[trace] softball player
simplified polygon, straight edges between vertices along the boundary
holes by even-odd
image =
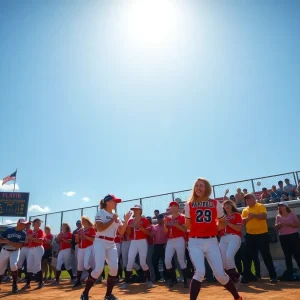
[[[51,271],[52,273],[51,267],[52,247],[53,236],[51,233],[51,228],[48,226],[46,226],[45,229],[45,237],[43,241],[43,245],[45,252],[42,258],[42,270],[44,278],[44,280],[51,279]],[[49,270],[49,272],[50,278],[47,277],[48,273]]]
[[[37,274],[37,279],[39,283],[38,285],[38,289],[41,289],[44,285],[41,265],[41,261],[44,254],[44,249],[42,245],[45,235],[44,230],[40,229],[41,223],[41,219],[36,219],[32,222],[33,226],[32,234],[28,234],[27,237],[30,242],[29,247],[29,252],[27,260],[27,270],[26,285],[21,289],[25,290],[31,288],[30,284],[33,274]]]
[[[18,268],[17,264],[19,257],[20,252],[20,248],[22,247],[26,240],[26,234],[24,230],[26,225],[31,224],[23,219],[19,219],[16,227],[12,228],[7,228],[0,236],[0,244],[2,244],[2,248],[0,254],[0,291],[1,289],[1,285],[2,279],[6,269],[9,261],[11,272],[12,277],[13,279],[12,290],[13,294],[18,292],[17,282],[18,276]]]
[[[88,300],[88,295],[90,290],[102,272],[104,267],[104,262],[106,259],[109,270],[109,274],[107,280],[107,290],[104,300],[118,300],[112,293],[113,288],[118,279],[118,254],[115,242],[114,241],[117,232],[122,235],[125,231],[132,212],[128,212],[124,217],[124,223],[122,223],[117,214],[114,213],[117,205],[121,200],[112,195],[107,195],[100,203],[100,209],[96,216],[95,220],[97,229],[97,231],[94,243],[95,268],[90,274],[84,291],[80,298],[82,300]]]
[[[165,262],[166,268],[170,275],[169,283],[169,287],[173,286],[177,283],[176,274],[176,270],[172,266],[172,259],[176,251],[179,264],[182,271],[184,275],[184,287],[188,288],[187,282],[187,278],[190,277],[185,260],[185,248],[186,250],[185,241],[185,234],[186,230],[185,225],[185,217],[179,213],[179,205],[176,201],[169,203],[169,207],[171,211],[171,215],[166,217],[164,220],[165,227],[164,230],[168,237],[165,253]]]
[[[226,216],[225,221],[225,228],[221,230],[220,235],[221,233],[220,247],[223,263],[224,268],[226,273],[237,286],[238,286],[241,280],[241,276],[239,274],[236,270],[235,260],[235,256],[240,247],[241,243],[241,233],[243,225],[242,217],[236,208],[234,202],[228,200],[223,203],[223,208]]]
[[[216,237],[218,233],[217,221],[221,224],[225,222],[224,213],[221,205],[218,201],[210,199],[212,189],[210,184],[206,179],[200,178],[195,182],[191,197],[185,206],[186,228],[190,230],[189,235],[189,251],[191,259],[195,267],[195,272],[190,287],[190,300],[196,300],[201,288],[201,283],[204,279],[205,271],[204,258],[206,257],[208,262],[210,265],[216,278],[232,295],[234,299],[243,300],[239,295],[233,282],[224,271],[221,255],[217,238]]]
[[[71,265],[71,249],[72,233],[70,227],[67,223],[63,223],[62,226],[62,231],[58,235],[56,239],[59,243],[60,245],[59,252],[57,258],[56,272],[56,276],[55,281],[51,284],[54,285],[59,285],[59,280],[61,272],[62,265],[64,264],[65,267],[70,276],[71,282],[72,284],[73,276]]]
[[[124,283],[120,287],[120,289],[126,289],[128,285],[130,277],[132,274],[133,265],[137,254],[139,254],[140,264],[145,274],[147,281],[147,287],[151,289],[153,285],[151,279],[149,268],[146,262],[147,256],[148,245],[147,240],[147,236],[149,233],[147,229],[150,225],[149,221],[144,217],[142,217],[142,206],[137,204],[131,209],[134,213],[134,217],[128,221],[127,233],[130,237],[131,241],[129,249],[128,258],[128,263],[126,268],[125,279]]]
[[[128,255],[131,241],[129,235],[125,231],[121,245],[121,251],[122,261],[122,265],[125,273],[126,275],[126,269],[128,262]],[[135,261],[133,264],[133,269],[137,271],[137,273],[141,273],[139,272],[141,268],[140,267]]]
[[[75,236],[75,241],[77,245],[78,243],[77,264],[77,280],[73,287],[80,287],[81,285],[81,280],[82,274],[84,269],[91,273],[92,271],[90,264],[90,260],[92,255],[92,246],[96,235],[96,231],[93,224],[88,217],[83,216],[82,218],[81,216],[81,223],[83,226],[82,228],[78,230]]]
[[[27,262],[29,251],[29,247],[30,241],[29,241],[27,236],[26,237],[26,241],[23,246],[20,250],[20,253],[18,263],[18,276],[21,277],[22,269],[25,261],[25,259],[27,264]],[[31,222],[29,222],[29,223],[24,226],[26,226],[25,229],[26,235],[31,235],[33,233],[31,229],[30,230]],[[27,271],[25,275],[27,276]]]

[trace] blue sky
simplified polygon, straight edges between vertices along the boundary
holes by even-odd
[[[113,193],[125,199],[129,199],[190,188],[197,176],[207,177],[214,184],[292,171],[300,169],[298,160],[300,144],[299,135],[300,42],[299,38],[300,18],[300,1],[295,1],[154,1],[142,8],[134,1],[11,1],[0,1],[0,79],[2,124],[0,130],[2,143],[0,161],[0,177],[4,177],[18,168],[17,184],[22,192],[31,192],[30,205],[39,205],[32,212],[49,208],[50,212],[96,204],[106,193]],[[64,192],[75,192],[69,198]]]

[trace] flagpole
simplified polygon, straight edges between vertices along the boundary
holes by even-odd
[[[16,170],[16,174],[14,182],[14,185],[13,192],[15,192],[15,186],[17,174],[17,167]]]

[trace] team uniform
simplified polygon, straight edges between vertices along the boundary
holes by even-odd
[[[185,223],[185,219],[184,215],[179,214],[178,216],[174,218],[171,216],[166,216],[166,226],[168,229],[167,235],[168,237],[165,253],[165,264],[167,271],[171,273],[171,281],[172,279],[171,285],[176,282],[176,275],[175,271],[172,267],[172,259],[176,251],[178,260],[180,267],[184,274],[185,282],[186,284],[186,278],[189,277],[187,273],[187,266],[185,260],[185,252],[186,246],[185,237],[186,233],[175,226],[177,224],[183,226]]]
[[[30,242],[30,241],[26,239],[26,241],[23,246],[20,250],[20,253],[18,263],[19,277],[21,274],[21,270],[24,264],[25,260],[26,260],[27,263],[29,252],[30,246],[29,248]],[[25,231],[27,235],[30,235],[34,232],[30,229],[26,230]]]
[[[136,220],[137,219],[133,218],[129,220],[128,225],[131,229],[129,237],[131,241],[130,243],[128,255],[128,262],[126,268],[125,281],[119,289],[126,289],[130,279],[137,254],[139,254],[139,259],[140,265],[147,279],[147,284],[148,288],[152,287],[151,277],[149,268],[146,262],[147,258],[148,245],[147,238],[147,234],[143,232],[143,231],[136,227]],[[146,217],[140,217],[139,224],[142,228],[146,229],[150,227],[150,223]]]
[[[220,231],[221,238],[220,243],[220,249],[222,257],[223,262],[223,266],[228,276],[236,283],[240,281],[240,276],[236,270],[235,259],[235,255],[239,249],[241,244],[241,240],[242,234],[241,232],[234,229],[227,225],[224,229]],[[243,223],[242,218],[240,214],[235,211],[232,215],[226,216],[226,220],[230,223],[236,225],[242,225]]]
[[[94,250],[95,260],[95,269],[91,272],[87,281],[85,289],[80,299],[84,300],[88,299],[88,295],[89,291],[99,277],[103,271],[105,262],[106,260],[109,270],[109,274],[107,280],[107,289],[105,299],[118,299],[113,296],[112,291],[114,286],[118,279],[117,275],[118,273],[118,251],[115,242],[115,238],[119,227],[123,225],[122,221],[118,218],[113,222],[105,229],[101,231],[97,231],[93,246]],[[114,219],[114,214],[109,212],[105,209],[100,209],[97,213],[95,218],[95,222],[105,224],[110,222]],[[117,202],[121,202],[121,199],[117,199],[112,195],[108,195],[103,199],[107,201],[113,200]]]
[[[122,261],[122,265],[124,269],[125,273],[126,272],[126,268],[128,263],[128,255],[131,241],[129,236],[125,231],[121,245],[121,251]],[[136,263],[134,261],[133,267],[136,271],[140,270],[140,266]]]
[[[44,231],[42,229],[38,229],[37,231],[33,230],[31,236],[36,239],[42,239],[42,242],[40,243],[31,240],[29,244],[29,251],[27,259],[27,282],[24,288],[29,288],[30,286],[31,279],[33,274],[37,274],[39,282],[39,288],[41,288],[43,284],[42,285],[43,278],[42,274],[41,261],[44,254],[44,249],[42,244],[44,239],[45,235]]]
[[[87,236],[88,237],[96,237],[96,233],[95,228],[91,227],[86,229],[85,228],[81,228],[77,233],[79,236],[77,259],[78,264],[77,265],[77,272],[81,272],[81,274],[84,269],[91,272],[91,267],[90,263],[92,255],[93,245],[93,241],[88,240],[83,237],[83,235]]]
[[[185,207],[185,215],[187,219],[190,219],[191,227],[190,227],[188,247],[189,249],[190,257],[195,267],[195,271],[190,288],[190,300],[196,300],[200,290],[202,281],[203,281],[205,274],[205,268],[204,259],[206,258],[216,278],[225,288],[231,292],[235,299],[241,299],[239,296],[233,283],[224,271],[222,259],[217,238],[218,233],[217,224],[217,219],[220,219],[224,217],[223,209],[220,203],[216,200],[210,199],[206,201],[194,202],[188,202]]]
[[[50,232],[50,234],[45,234],[45,236],[43,242],[44,251],[45,251],[42,259],[46,259],[47,260],[51,258],[52,256],[52,246],[53,236]]]
[[[18,274],[18,265],[17,265],[19,257],[20,251],[20,249],[8,244],[3,244],[0,254],[0,285],[2,280],[2,279],[8,264],[9,263],[12,274],[14,280],[13,287],[13,292],[17,292],[17,289],[16,282]],[[8,241],[19,243],[25,243],[26,239],[26,234],[24,230],[17,231],[16,228],[7,228],[0,236],[0,238],[10,240]]]
[[[71,267],[71,247],[72,233],[70,232],[62,232],[59,234],[59,238],[58,240],[60,241],[59,245],[60,245],[58,254],[57,258],[56,271],[56,278],[54,283],[52,284],[56,285],[59,283],[59,279],[61,272],[62,265],[64,264],[65,268],[68,272],[72,282],[73,276],[73,275]],[[62,240],[63,239],[71,242],[69,242],[69,243]]]

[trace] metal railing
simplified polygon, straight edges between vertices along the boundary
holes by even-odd
[[[283,183],[285,179],[289,179],[291,184],[297,185],[300,178],[300,171],[292,172],[257,178],[221,184],[213,185],[213,197],[222,200],[226,190],[229,189],[228,197],[235,194],[237,188],[246,189],[249,193],[257,192],[261,192],[262,188],[265,187],[271,189],[272,185],[276,185],[280,179]],[[143,214],[147,216],[153,216],[154,209],[157,209],[161,212],[165,212],[169,202],[179,198],[183,203],[188,199],[191,193],[191,189],[163,194],[124,201],[117,206],[118,214],[121,216],[133,206],[140,203],[143,207]],[[93,219],[98,210],[98,206],[90,206],[81,208],[57,212],[38,215],[29,217],[31,221],[35,218],[39,218],[45,223],[42,225],[50,225],[54,233],[59,233],[62,223],[69,223],[73,227],[76,222],[81,216],[86,215]]]

